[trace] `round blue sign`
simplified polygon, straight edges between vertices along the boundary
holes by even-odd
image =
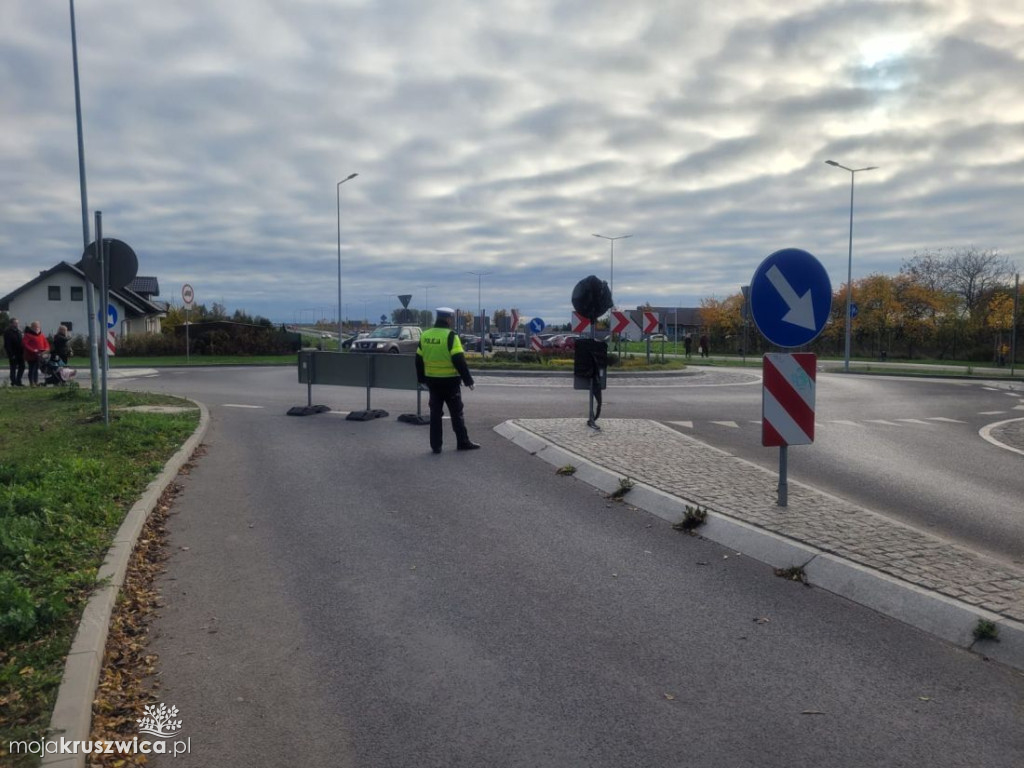
[[[532,319],[529,324],[529,327],[532,333],[539,333],[543,330],[545,326],[545,322],[541,318],[537,317]]]
[[[755,324],[768,341],[782,347],[797,347],[807,344],[820,334],[830,315],[832,298],[831,282],[823,265],[811,253],[795,248],[789,248],[774,252],[766,258],[756,270],[750,285],[750,310]]]
[[[108,304],[107,313],[105,318],[102,310],[99,311],[98,315],[98,319],[102,324],[105,320],[107,329],[112,329],[117,325],[118,317],[118,313],[115,306],[112,304]]]
[[[856,318],[859,311],[857,303],[850,303],[850,315],[851,319]]]

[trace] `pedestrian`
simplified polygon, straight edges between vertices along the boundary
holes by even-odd
[[[443,442],[443,414],[446,405],[456,439],[456,450],[473,450],[482,447],[470,440],[465,423],[461,389],[463,383],[473,391],[475,384],[467,365],[461,341],[451,328],[451,322],[456,310],[446,307],[436,308],[436,320],[433,327],[423,332],[417,350],[415,364],[419,383],[426,385],[429,391],[430,431],[429,435],[431,450],[436,454],[441,453]]]
[[[690,359],[692,351],[692,337],[689,333],[684,338],[684,344],[685,358]]]
[[[709,338],[707,334],[701,334],[699,341],[699,345],[700,355],[702,358],[709,357],[710,354],[709,349]]]
[[[41,353],[49,350],[50,346],[46,336],[42,333],[39,321],[33,321],[23,334],[22,341],[25,361],[28,367],[29,387],[38,386],[38,381]]]
[[[66,326],[61,324],[53,338],[52,343],[53,354],[60,359],[61,363],[65,365],[68,363],[73,354],[72,346],[72,342]]]
[[[4,333],[4,348],[10,364],[10,386],[23,386],[22,379],[25,369],[25,359],[22,339],[23,335],[20,329],[18,318],[11,318],[8,326]]]

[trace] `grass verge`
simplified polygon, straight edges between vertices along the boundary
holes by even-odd
[[[125,514],[197,426],[200,411],[181,398],[110,391],[111,424],[103,426],[99,404],[79,387],[24,389],[0,388],[0,764],[16,765],[6,753],[9,740],[36,740],[45,734],[64,665],[82,610],[95,584],[96,573]],[[151,413],[121,410],[139,405],[178,405],[190,408],[182,413]]]

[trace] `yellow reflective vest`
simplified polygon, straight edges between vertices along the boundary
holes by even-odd
[[[451,329],[440,327],[432,327],[422,333],[417,353],[423,360],[425,376],[433,378],[458,378],[459,374],[452,362],[452,356],[456,354],[463,354],[464,350],[458,336]],[[450,349],[449,344],[450,337],[452,342]]]

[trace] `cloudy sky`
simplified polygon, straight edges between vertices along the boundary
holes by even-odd
[[[344,316],[375,316],[398,305],[394,294],[413,294],[412,305],[477,307],[518,307],[524,316],[565,322],[574,283],[591,273],[613,281],[616,303],[696,306],[702,297],[735,294],[769,253],[784,247],[802,247],[822,260],[836,288],[846,279],[851,174],[825,164],[828,158],[850,167],[879,166],[856,176],[853,276],[894,272],[915,251],[971,245],[999,250],[1024,269],[1024,0],[939,0],[876,2],[795,0],[77,0],[76,10],[89,206],[104,213],[104,233],[133,245],[143,274],[158,276],[164,300],[179,301],[181,284],[191,282],[201,303],[216,301],[283,321],[336,316],[339,192]],[[0,5],[0,296],[60,260],[77,261],[83,248],[68,0],[1,0]],[[616,243],[612,277],[608,242],[592,235],[633,235]]]

